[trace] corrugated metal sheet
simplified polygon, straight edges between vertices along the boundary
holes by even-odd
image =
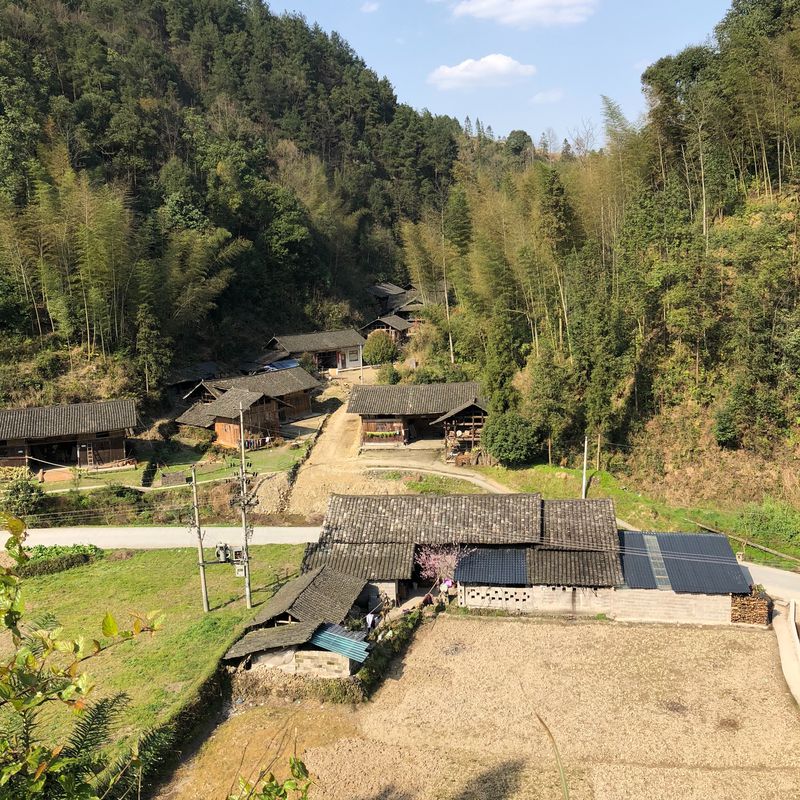
[[[366,659],[371,645],[366,641],[363,633],[349,631],[341,626],[333,624],[325,624],[320,626],[310,639],[311,644],[326,650],[340,654],[360,663]]]
[[[638,531],[620,531],[619,535],[620,539],[623,572],[625,583],[630,589],[657,589],[657,583],[644,544],[644,538],[642,533]]]
[[[724,594],[749,592],[749,585],[734,555],[727,538],[721,535],[710,534],[662,533],[658,532],[656,536],[673,590],[682,593]]]
[[[463,584],[525,586],[527,579],[527,574],[524,548],[477,548],[462,559],[456,568],[455,579]]]

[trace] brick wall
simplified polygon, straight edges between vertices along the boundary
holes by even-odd
[[[614,619],[635,622],[642,621],[711,624],[731,624],[731,601],[729,595],[678,594],[670,591],[652,590],[630,590],[542,587],[513,588],[478,586],[459,586],[459,605],[478,609],[499,609],[511,612],[565,615],[594,615],[602,613]]]

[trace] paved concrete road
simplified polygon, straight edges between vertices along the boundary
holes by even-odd
[[[69,527],[29,529],[26,544],[31,545],[41,544],[46,545],[61,544],[90,543],[106,549],[158,549],[196,546],[196,540],[186,527],[112,527],[98,526],[94,527]],[[320,527],[277,527],[255,526],[251,544],[305,543],[319,540]],[[213,547],[217,542],[238,543],[241,539],[241,529],[236,527],[209,527],[205,529],[204,543],[205,547]]]
[[[800,574],[776,568],[759,565],[744,561],[744,566],[749,573],[753,583],[763,585],[768,594],[774,598],[788,601],[794,599],[800,602]]]

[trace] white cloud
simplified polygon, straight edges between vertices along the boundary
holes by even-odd
[[[491,54],[478,59],[468,59],[454,66],[441,65],[431,72],[427,81],[442,90],[497,86],[505,86],[533,75],[537,72],[535,66],[521,63],[504,54]]]
[[[595,9],[598,0],[458,0],[453,9],[454,16],[469,16],[479,19],[492,20],[502,24],[523,27],[534,25],[543,25],[578,24],[586,21]]]
[[[379,9],[379,3],[371,0],[368,0],[362,4],[360,8],[361,12],[366,13],[373,13]]]
[[[531,98],[531,102],[535,104],[553,104],[559,102],[564,96],[564,91],[558,87],[538,92]]]

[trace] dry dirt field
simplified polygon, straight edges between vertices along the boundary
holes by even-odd
[[[182,771],[181,782],[192,794],[173,785],[163,798],[225,797],[209,784],[202,790],[196,773],[210,774],[212,764],[237,762],[242,746],[263,750],[279,724],[298,729],[298,748],[318,780],[312,796],[320,800],[558,800],[561,796],[550,744],[534,714],[534,709],[548,723],[559,745],[568,776],[571,800],[790,800],[800,797],[800,713],[784,683],[773,632],[749,629],[723,629],[442,615],[420,629],[411,648],[370,704],[355,709],[311,704],[245,710],[226,723]]]

